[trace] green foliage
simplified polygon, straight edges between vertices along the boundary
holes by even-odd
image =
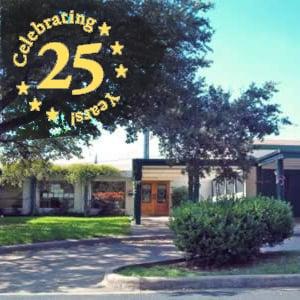
[[[18,186],[22,186],[24,179],[30,177],[34,177],[38,180],[41,180],[46,177],[49,172],[51,168],[51,164],[49,162],[41,161],[25,161],[24,160],[14,163],[7,163],[0,166],[1,171],[0,178],[0,185]]]
[[[82,148],[89,145],[87,136],[82,136],[78,137],[68,137],[44,139],[32,140],[25,140],[13,142],[5,143],[1,144],[0,140],[0,163],[10,163],[17,162],[21,159],[29,161],[48,160],[65,159],[69,159],[75,156],[80,157],[81,156]]]
[[[288,237],[292,235],[293,229],[293,214],[290,205],[285,202],[280,201],[275,199],[270,199],[266,197],[257,198],[249,199],[249,203],[248,208],[249,208],[249,212],[257,215],[263,223],[265,227],[265,231],[263,239],[263,244],[267,244],[270,246],[280,243]]]
[[[114,176],[118,176],[120,175],[120,171],[116,168],[112,166],[105,165],[83,164],[71,164],[73,165],[62,167],[56,167],[52,168],[52,171],[56,174],[60,174],[65,177],[66,180],[71,183],[80,182],[85,182],[94,178],[98,176],[106,176],[110,177]]]
[[[265,245],[273,245],[281,242],[292,235],[293,229],[293,220],[292,211],[290,205],[285,202],[265,197],[258,197],[256,198],[245,198],[237,200],[231,199],[223,200],[216,202],[211,202],[205,201],[197,203],[187,203],[177,208],[173,212],[173,217],[170,223],[170,227],[175,234],[175,244],[179,250],[184,251],[189,258],[195,259],[202,263],[209,265],[222,265],[239,262],[245,262],[254,257],[259,253],[261,247]]]
[[[177,207],[179,206],[188,200],[188,191],[187,187],[183,186],[182,187],[178,187],[173,189],[172,192],[172,205],[173,207]]]
[[[260,86],[252,84],[236,98],[220,87],[204,87],[196,83],[188,86],[186,91],[177,92],[178,96],[178,104],[176,109],[167,111],[159,122],[155,122],[153,131],[159,136],[161,153],[171,160],[186,162],[186,167],[189,177],[189,199],[195,201],[199,200],[199,178],[214,170],[219,178],[235,179],[241,177],[233,166],[237,166],[244,171],[240,174],[247,174],[254,161],[250,156],[253,148],[253,143],[256,139],[260,140],[269,135],[273,134],[278,135],[281,125],[289,124],[289,120],[282,116],[280,106],[272,101],[274,96],[278,91],[274,82],[267,82]],[[219,160],[218,167],[202,162],[206,160]]]
[[[120,175],[120,171],[116,168],[112,166],[106,165],[80,164],[75,164],[67,165],[63,166],[53,165],[48,162],[40,161],[21,161],[21,162],[5,164],[2,167],[2,173],[0,176],[0,184],[4,185],[21,186],[24,179],[30,177],[34,177],[40,181],[45,179],[54,178],[64,179],[70,183],[81,182],[85,182],[98,176],[106,176],[111,177]]]

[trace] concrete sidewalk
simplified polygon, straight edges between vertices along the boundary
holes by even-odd
[[[297,223],[294,228],[294,234],[291,238],[287,239],[280,245],[279,245],[272,247],[266,247],[261,250],[264,252],[268,252],[287,251],[300,251],[300,224],[298,223]]]
[[[153,237],[161,235],[169,237],[172,237],[172,233],[168,227],[169,221],[169,217],[143,217],[141,221],[141,225],[136,225],[133,221],[132,226],[132,231],[131,235],[136,237],[141,236],[153,236]]]

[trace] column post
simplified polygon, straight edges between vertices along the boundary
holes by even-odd
[[[141,161],[137,160],[133,160],[133,178],[135,186],[134,193],[134,213],[135,223],[138,225],[142,224],[141,223],[141,188],[142,182],[141,184],[142,178],[142,165]]]
[[[262,193],[262,185],[263,181],[262,174],[262,167],[258,165],[257,164],[256,171],[256,186],[257,190],[256,194],[259,195],[263,194]]]
[[[281,200],[284,200],[285,196],[285,185],[284,168],[283,159],[278,159],[276,162],[276,184],[277,198]]]

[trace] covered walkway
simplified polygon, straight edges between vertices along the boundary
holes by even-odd
[[[257,173],[257,194],[260,194],[288,201],[292,206],[295,217],[300,217],[300,150],[277,150],[262,157],[258,160]]]

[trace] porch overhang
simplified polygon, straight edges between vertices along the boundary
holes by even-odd
[[[298,150],[292,150],[294,151],[288,150],[290,151],[282,150],[278,150],[268,154],[262,157],[257,160],[257,165],[261,167],[268,165],[273,164],[277,161],[281,159],[287,159],[291,160],[293,159],[300,160],[300,149]]]
[[[276,183],[276,195],[278,199],[284,200],[285,196],[286,180],[285,174],[285,170],[290,169],[300,169],[300,147],[298,146],[293,149],[279,149],[266,155],[262,157],[257,160],[257,180],[258,184],[257,189],[259,194],[262,189],[261,173],[263,168],[268,169],[273,169],[275,173]]]

